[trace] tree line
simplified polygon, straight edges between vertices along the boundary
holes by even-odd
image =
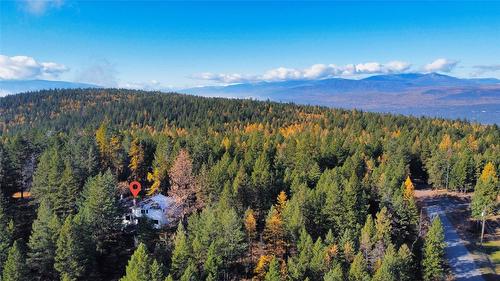
[[[499,189],[497,171],[500,164],[500,131],[496,125],[488,126],[456,120],[408,117],[259,101],[221,99],[114,89],[90,89],[86,90],[54,90],[10,96],[1,99],[0,185],[2,197],[0,208],[0,269],[2,280],[215,280],[255,279],[260,280],[439,280],[444,278],[443,249],[443,232],[439,220],[433,221],[426,234],[419,231],[421,219],[413,194],[415,187],[428,185],[460,191],[475,191],[472,206],[474,216],[494,213]],[[159,193],[171,196],[180,210],[172,224],[159,230],[152,228],[151,222],[141,220],[134,229],[123,228],[121,218],[126,213],[119,195],[128,196],[126,182],[137,179],[143,187],[142,198]]]

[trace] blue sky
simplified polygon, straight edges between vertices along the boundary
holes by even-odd
[[[251,81],[299,79],[321,79],[331,77],[358,77],[382,73],[438,71],[461,77],[500,77],[500,2],[381,2],[284,2],[238,2],[103,1],[8,1],[0,0],[0,79],[52,79],[96,83],[101,85],[151,88],[158,87],[183,87]]]

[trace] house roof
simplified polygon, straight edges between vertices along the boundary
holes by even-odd
[[[157,194],[144,200],[140,202],[137,206],[143,209],[160,209],[164,210],[172,206],[174,202],[172,198],[166,196],[161,194]]]

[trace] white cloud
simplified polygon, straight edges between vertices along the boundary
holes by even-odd
[[[385,64],[376,62],[372,62],[357,64],[350,64],[342,66],[338,66],[334,64],[316,64],[304,69],[300,69],[281,67],[269,70],[260,75],[226,74],[220,74],[207,72],[198,74],[192,76],[193,79],[208,80],[223,83],[238,83],[264,81],[276,81],[299,80],[317,80],[342,76],[348,76],[372,74],[395,73],[399,73],[404,72],[410,69],[411,64],[400,61],[392,61]]]
[[[476,70],[470,74],[472,75],[470,76],[478,76],[482,75],[486,73],[496,72],[500,71],[500,64],[493,64],[489,65],[476,65],[472,67]]]
[[[47,11],[52,8],[57,8],[61,7],[64,3],[64,0],[18,0],[25,10],[26,11],[31,14],[36,15],[41,15],[45,13]]]
[[[247,76],[239,74],[219,74],[207,72],[202,73],[196,74],[191,76],[192,79],[206,80],[229,84],[234,83],[238,83],[255,81],[256,77],[251,76]]]
[[[15,56],[11,57],[3,55],[0,55],[0,79],[10,80],[33,79],[56,79],[60,74],[69,70],[65,65],[52,62],[37,62],[34,58],[26,56]]]
[[[167,86],[156,80],[151,80],[147,82],[133,82],[121,84],[119,86],[120,88],[135,89],[152,91],[156,90],[157,91],[169,91],[173,90],[173,86]]]
[[[105,59],[91,59],[89,65],[85,66],[80,70],[76,73],[76,77],[75,81],[83,82],[97,85],[102,86],[111,87],[115,87],[118,85],[118,81],[117,76],[118,72],[114,64]]]
[[[458,61],[446,59],[444,58],[440,58],[424,66],[424,70],[428,72],[450,72],[455,68],[458,63]]]

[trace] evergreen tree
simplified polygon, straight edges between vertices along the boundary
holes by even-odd
[[[151,279],[149,280],[154,281],[164,281],[165,278],[163,269],[161,264],[155,259],[154,258],[152,263],[151,264],[150,271]]]
[[[344,190],[342,193],[342,206],[344,210],[343,212],[343,222],[341,225],[341,231],[349,230],[352,234],[357,236],[365,218],[366,218],[367,208],[366,196],[364,192],[364,189],[356,175],[354,172],[348,180],[344,181]]]
[[[151,264],[151,259],[149,256],[145,245],[141,243],[137,248],[134,253],[131,257],[126,268],[126,272],[125,276],[120,279],[120,281],[151,281],[151,274],[150,270]]]
[[[349,273],[348,277],[349,281],[368,281],[370,280],[370,276],[369,274],[366,260],[364,258],[362,253],[358,253],[355,257],[351,265],[350,266]]]
[[[280,270],[279,263],[277,259],[278,258],[272,258],[272,259],[269,264],[269,268],[265,276],[264,281],[280,281],[281,279],[280,274]]]
[[[430,228],[425,239],[423,253],[422,268],[423,266],[423,277],[424,281],[432,281],[443,280],[444,276],[444,249],[446,244],[444,242],[444,231],[439,217],[433,218],[433,220]]]
[[[174,240],[174,249],[172,253],[171,272],[175,279],[179,279],[183,274],[190,261],[190,254],[191,252],[189,243],[185,232],[184,227],[180,221],[178,226],[176,234]]]
[[[498,196],[500,191],[500,187],[498,177],[493,163],[489,162],[485,166],[476,184],[475,190],[473,195],[471,204],[472,216],[476,218],[481,218],[484,211],[485,216],[490,215],[496,204],[496,200]]]
[[[37,218],[32,225],[32,231],[29,239],[28,246],[27,263],[30,270],[30,274],[37,280],[55,280],[57,275],[53,265],[56,251],[56,243],[58,238],[60,227],[60,223],[57,217],[49,207],[47,202],[43,201],[38,208]]]
[[[326,267],[325,260],[325,247],[320,237],[318,237],[312,249],[312,258],[309,265],[310,269],[311,279],[316,280],[322,279],[321,278]]]
[[[399,249],[397,254],[398,266],[399,281],[407,281],[414,280],[415,275],[414,272],[414,268],[413,263],[412,254],[410,250],[406,244],[403,244]]]
[[[228,266],[239,258],[247,248],[247,244],[245,242],[245,234],[242,229],[242,222],[237,213],[231,208],[223,208],[219,207],[216,211],[216,215],[220,225],[220,229],[214,229],[213,232],[217,234],[214,241],[217,245],[217,251],[221,256],[224,265]]]
[[[338,263],[334,265],[334,266],[329,272],[325,274],[324,279],[324,281],[345,281],[342,267],[340,263]]]
[[[196,280],[197,272],[196,266],[192,263],[189,263],[185,269],[182,275],[179,280],[180,281],[191,281]]]
[[[7,258],[9,249],[13,238],[13,222],[9,223],[9,221],[5,212],[5,204],[3,198],[3,194],[0,193],[0,277],[1,275],[3,266]]]
[[[371,215],[368,215],[364,225],[361,231],[361,236],[359,240],[360,242],[360,249],[366,259],[369,256],[372,250],[374,245],[375,231],[375,225],[374,223]]]
[[[376,218],[375,227],[375,243],[374,248],[372,252],[371,259],[371,265],[381,261],[388,246],[392,243],[391,241],[392,227],[392,223],[390,215],[386,207],[383,207],[377,214]]]
[[[92,239],[95,243],[97,252],[103,255],[108,254],[113,251],[112,245],[117,242],[117,233],[120,233],[121,226],[120,207],[116,194],[116,182],[110,171],[108,171],[91,178],[86,183],[83,194],[83,201],[80,207],[79,212],[89,229]]]
[[[3,267],[3,271],[1,281],[21,281],[28,280],[28,277],[26,268],[25,259],[21,249],[20,248],[18,241],[14,241],[13,246],[8,250],[8,255]]]
[[[204,270],[206,275],[210,277],[210,279],[215,280],[219,280],[219,271],[222,266],[223,261],[222,260],[220,256],[216,251],[216,248],[214,243],[212,243],[208,249],[207,258],[204,264]]]
[[[289,273],[292,280],[303,280],[310,275],[310,264],[314,257],[311,250],[314,246],[313,241],[311,237],[303,227],[297,245],[297,255],[292,257],[288,259],[288,263]]]
[[[62,226],[59,236],[57,240],[57,244],[54,267],[60,275],[61,279],[65,278],[69,280],[91,280],[94,261],[94,249],[89,237],[88,236],[88,231],[81,218],[69,215]]]
[[[80,193],[79,186],[76,180],[73,169],[70,162],[66,161],[64,170],[61,177],[59,186],[56,190],[54,197],[54,206],[53,208],[55,212],[60,218],[64,220],[69,214],[75,214],[77,209],[77,200]]]
[[[257,196],[257,201],[258,205],[262,207],[269,206],[267,203],[272,195],[272,178],[270,170],[270,161],[266,152],[264,150],[256,160],[252,170],[251,179],[252,186]]]
[[[373,277],[373,281],[398,281],[398,264],[397,255],[395,251],[394,247],[391,243],[387,249],[383,258],[382,262],[380,266],[376,271]]]

